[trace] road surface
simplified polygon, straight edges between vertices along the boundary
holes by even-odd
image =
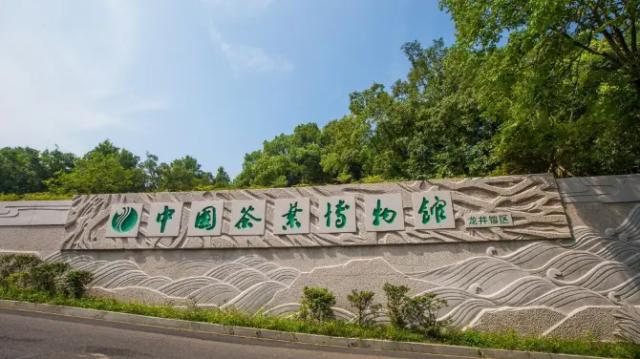
[[[244,359],[263,358],[286,359],[372,359],[395,358],[457,359],[461,357],[395,352],[384,352],[361,349],[344,349],[229,336],[115,323],[97,320],[83,319],[38,313],[4,310],[0,310],[0,359],[29,358],[92,358],[96,359],[109,358],[143,358],[210,359],[221,358]]]

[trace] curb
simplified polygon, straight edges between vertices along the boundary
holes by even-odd
[[[6,309],[36,312],[87,319],[101,320],[109,322],[182,330],[260,339],[342,348],[357,348],[382,351],[396,351],[431,354],[458,356],[473,358],[518,359],[577,359],[581,358],[596,359],[604,359],[600,357],[591,357],[576,355],[483,348],[412,342],[399,342],[386,340],[349,338],[263,329],[225,325],[155,317],[93,309],[6,300],[0,300],[0,309]]]

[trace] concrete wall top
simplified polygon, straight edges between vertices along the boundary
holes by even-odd
[[[27,226],[50,225],[64,225],[69,211],[73,202],[69,200],[63,200],[61,201],[14,201],[0,202],[0,226]]]
[[[640,201],[640,174],[632,174],[630,175],[581,177],[558,179],[559,190],[565,203],[584,203],[588,202],[607,203],[613,203],[636,202]]]

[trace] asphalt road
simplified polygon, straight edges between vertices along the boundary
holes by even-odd
[[[360,359],[369,358],[376,359],[391,358],[456,359],[460,357],[394,352],[384,352],[359,349],[343,349],[228,336],[114,323],[97,320],[82,319],[38,313],[0,310],[0,358],[65,358],[174,358],[178,359],[221,358],[246,359],[260,358],[295,359]]]

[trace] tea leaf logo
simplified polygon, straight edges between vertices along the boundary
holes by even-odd
[[[128,232],[134,228],[138,220],[138,214],[136,210],[131,207],[125,206],[120,209],[114,213],[111,223],[112,229],[116,232],[120,233],[124,233]]]

